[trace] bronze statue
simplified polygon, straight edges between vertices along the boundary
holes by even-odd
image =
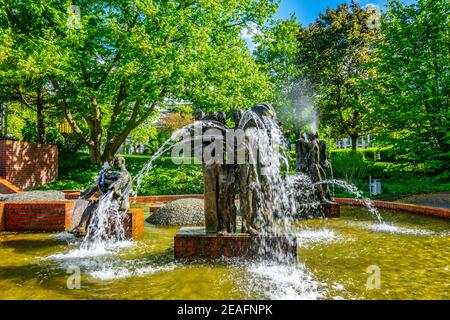
[[[93,214],[98,207],[99,203],[99,199],[91,200],[89,199],[98,191],[101,197],[111,193],[112,199],[111,201],[116,202],[119,212],[126,213],[130,207],[129,200],[129,194],[131,190],[131,177],[125,166],[125,159],[119,156],[114,158],[112,162],[112,169],[107,165],[103,168],[92,185],[80,194],[80,198],[88,201],[87,205],[82,213],[80,221],[77,227],[72,232],[79,234],[86,234],[89,224]]]
[[[271,189],[268,187],[269,181],[267,175],[260,173],[264,166],[261,162],[261,157],[260,150],[253,150],[247,145],[245,163],[239,166],[239,184],[240,212],[242,220],[242,232],[257,235],[259,230],[269,224],[270,218],[270,213],[265,201],[271,201],[270,196],[270,192],[265,192]],[[272,107],[267,104],[258,104],[251,109],[260,119],[264,124],[264,117],[275,118],[275,113]],[[246,131],[246,140],[248,143],[248,137],[252,135],[252,130],[259,129],[256,120],[252,119],[242,126],[242,129]],[[260,188],[256,185],[259,180]],[[256,155],[252,153],[256,151]]]
[[[326,142],[323,140],[319,140],[317,132],[316,134],[305,134],[305,137],[298,140],[297,143],[297,171],[306,175],[310,178],[312,183],[320,182],[326,180],[325,170],[328,168],[329,164],[327,160]],[[316,184],[315,195],[315,200],[321,203],[331,203],[331,196],[327,185],[323,183]]]
[[[205,206],[205,219],[206,231],[223,235],[224,234],[236,232],[236,212],[235,199],[236,190],[235,164],[227,164],[225,158],[225,152],[222,153],[223,157],[214,162],[204,160],[202,151],[201,157],[204,180]],[[198,121],[210,121],[219,125],[214,129],[221,128],[220,137],[214,137],[221,142],[221,152],[226,150],[225,140],[227,127],[225,127],[226,123],[225,114],[221,111],[205,114],[198,108],[195,113],[195,119]],[[202,141],[202,150],[209,145],[207,142]],[[202,129],[202,133],[211,128],[207,125]],[[212,154],[213,158],[216,155]]]
[[[222,235],[236,232],[236,220],[237,210],[234,199],[239,192],[240,212],[242,219],[242,225],[241,232],[257,235],[259,230],[269,224],[270,214],[266,201],[270,195],[264,193],[270,189],[267,175],[261,174],[264,165],[260,163],[261,157],[260,150],[254,150],[249,147],[249,138],[255,135],[254,131],[259,129],[270,130],[265,125],[264,117],[275,118],[275,112],[269,104],[260,104],[251,108],[257,118],[251,119],[245,123],[241,124],[243,112],[235,109],[232,114],[235,127],[231,129],[226,127],[225,115],[222,111],[205,114],[198,108],[195,113],[195,119],[203,122],[202,133],[211,128],[219,129],[221,136],[213,139],[220,139],[224,157],[213,163],[204,160],[201,152],[201,157],[204,178],[205,208],[205,217],[206,231]],[[228,130],[236,130],[241,128],[245,134],[244,143],[227,145],[226,137]],[[227,152],[233,152],[235,162],[227,163],[225,156]],[[244,151],[244,163],[236,163],[238,153]],[[202,140],[202,151],[211,144]],[[199,149],[195,153],[199,157]]]

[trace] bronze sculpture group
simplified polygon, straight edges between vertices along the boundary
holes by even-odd
[[[258,125],[256,122],[263,122],[264,117],[275,118],[275,113],[269,104],[258,104],[251,109],[258,119],[249,119],[242,124],[241,120],[243,112],[239,110],[233,110],[233,116],[234,128],[227,128],[224,112],[215,112],[204,114],[201,110],[197,110],[195,119],[198,121],[218,123],[222,126],[220,141],[224,144],[223,149],[234,154],[233,159],[237,160],[237,154],[245,148],[243,163],[229,163],[223,158],[213,163],[202,161],[205,191],[205,216],[206,232],[222,234],[235,233],[237,229],[236,219],[238,210],[235,202],[238,195],[239,203],[239,210],[241,218],[241,232],[255,235],[263,228],[269,224],[269,210],[265,206],[261,192],[265,184],[269,183],[265,174],[261,174],[261,169],[265,165],[258,160],[262,157],[259,150],[252,150],[249,146],[249,138],[253,134],[252,130],[257,129]],[[226,141],[227,130],[240,130],[246,133],[243,141],[233,141],[230,145],[230,141]],[[210,142],[202,143],[202,148],[207,148]],[[225,158],[226,151],[222,154]],[[209,125],[205,125],[207,130]]]
[[[267,104],[258,104],[251,109],[253,117],[243,120],[243,113],[240,109],[232,112],[234,128],[227,128],[225,114],[221,111],[204,114],[199,108],[195,113],[195,119],[201,126],[202,139],[199,148],[193,152],[201,159],[204,181],[205,209],[205,226],[206,232],[222,235],[238,232],[237,219],[238,211],[241,217],[241,225],[240,232],[252,235],[258,235],[261,230],[270,225],[272,213],[267,206],[268,202],[272,201],[269,190],[270,178],[266,173],[262,174],[265,164],[260,161],[264,155],[259,148],[255,150],[249,148],[250,140],[257,130],[265,130],[266,136],[270,136],[270,128],[264,125],[267,119],[274,120],[276,116],[272,107]],[[112,163],[112,168],[104,168],[91,186],[81,193],[80,198],[88,201],[82,210],[80,222],[71,232],[85,235],[94,212],[99,208],[99,199],[89,200],[94,194],[98,193],[100,198],[111,194],[111,200],[121,213],[126,213],[130,207],[128,198],[131,188],[131,178],[125,166],[125,159],[121,157],[115,157]],[[297,142],[297,171],[307,175],[314,184],[325,180],[325,170],[328,166],[325,141],[319,140],[317,134],[308,134]],[[318,183],[315,189],[314,199],[325,205],[332,202],[327,185]],[[243,140],[235,141],[230,145],[226,135],[232,131],[240,130],[245,133]],[[219,149],[214,149],[211,155],[214,161],[208,161],[203,158],[203,149],[211,147],[213,142],[219,143]],[[227,158],[231,152],[235,161],[242,150],[246,151],[242,162],[234,161],[229,162]],[[216,134],[208,140],[203,138],[203,133],[212,128],[216,129]],[[235,202],[237,198],[239,202],[239,209]]]
[[[296,155],[297,171],[306,175],[311,179],[312,183],[317,183],[326,179],[325,171],[329,166],[327,159],[326,141],[322,140],[319,140],[317,132],[314,134],[305,134],[304,138],[298,139],[296,147]],[[315,192],[315,200],[322,202],[331,202],[331,196],[327,184],[319,184],[316,185]]]

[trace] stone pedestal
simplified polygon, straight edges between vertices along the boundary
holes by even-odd
[[[220,235],[213,233],[206,233],[204,228],[200,227],[190,227],[188,228],[182,228],[176,235],[174,239],[174,251],[175,259],[186,259],[190,260],[197,259],[217,259],[223,257],[235,257],[258,258],[295,260],[297,256],[297,246],[295,240],[291,241],[285,236],[281,235],[251,236],[247,234],[238,234]]]

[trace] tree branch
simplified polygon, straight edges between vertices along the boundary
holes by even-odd
[[[72,114],[69,109],[67,102],[64,97],[61,97],[62,102],[61,105],[64,115],[69,124],[74,132],[87,144],[91,146],[94,146],[94,142],[87,138],[75,121],[75,120]],[[55,80],[51,80],[52,85],[55,90],[55,91],[59,91],[61,95],[61,90],[59,85],[57,81]]]

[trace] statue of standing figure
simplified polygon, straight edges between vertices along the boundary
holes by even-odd
[[[204,179],[205,199],[205,221],[206,231],[212,233],[217,233],[221,235],[236,232],[236,221],[237,209],[235,205],[236,184],[236,166],[233,164],[227,164],[225,159],[226,141],[225,137],[227,132],[225,114],[221,111],[205,114],[198,108],[195,113],[195,120],[198,121],[210,122],[212,125],[205,124],[202,128],[202,134],[209,129],[218,129],[220,133],[217,132],[212,139],[216,139],[219,145],[220,151],[212,148],[211,159],[204,159],[203,154],[204,148],[208,148],[215,141],[206,142],[202,140],[202,149],[195,152],[201,159]],[[221,152],[221,156],[215,152]]]
[[[113,158],[111,169],[107,163],[97,177],[93,184],[90,186],[80,194],[80,199],[87,200],[88,202],[81,215],[80,223],[70,232],[82,235],[86,234],[92,217],[94,213],[98,208],[99,203],[99,199],[91,200],[89,199],[98,192],[101,197],[111,193],[111,201],[115,203],[120,213],[127,213],[130,207],[129,200],[129,194],[131,190],[131,177],[125,166],[125,159],[120,156]]]
[[[305,137],[298,140],[296,149],[297,157],[297,171],[306,175],[311,179],[312,183],[316,183],[315,194],[315,200],[321,203],[330,203],[332,202],[329,190],[327,184],[319,182],[326,180],[325,170],[329,167],[329,164],[327,158],[326,142],[323,140],[319,140],[318,133],[313,134],[305,134]]]
[[[256,130],[263,129],[269,129],[261,126],[264,121],[264,117],[275,119],[275,113],[272,107],[268,104],[258,104],[251,109],[259,119],[251,119],[239,127],[244,130],[246,143],[245,163],[239,165],[239,188],[240,210],[242,221],[242,232],[252,235],[257,235],[259,230],[269,225],[271,212],[266,204],[271,201],[270,197],[271,193],[266,191],[270,190],[269,182],[267,172],[263,172],[266,165],[262,159],[266,156],[261,154],[261,150],[252,148],[252,144],[249,140],[257,134]],[[255,122],[261,120],[260,125]]]

